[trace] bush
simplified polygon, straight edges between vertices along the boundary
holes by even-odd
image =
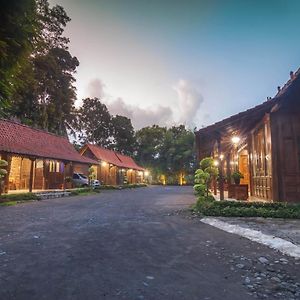
[[[252,202],[218,201],[212,200],[211,195],[210,198],[202,196],[198,200],[193,209],[197,212],[203,215],[208,216],[240,217],[261,217],[268,218],[266,217],[275,218],[300,218],[300,204],[283,203],[279,202],[272,203]]]
[[[38,200],[38,198],[36,194],[32,193],[17,193],[15,194],[4,194],[0,196],[0,202],[17,201],[23,201],[34,200]]]

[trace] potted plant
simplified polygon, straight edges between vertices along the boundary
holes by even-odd
[[[3,188],[3,179],[5,176],[6,174],[7,176],[7,170],[5,169],[8,165],[7,161],[3,160],[0,160],[0,195],[1,195]]]
[[[72,178],[70,176],[66,176],[68,177],[65,177],[65,188],[68,189],[72,188]]]
[[[231,176],[233,179],[235,184],[238,185],[240,184],[240,179],[244,178],[244,176],[241,172],[237,171],[233,172]]]

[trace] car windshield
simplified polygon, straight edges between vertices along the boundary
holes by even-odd
[[[86,178],[88,177],[83,174],[79,174],[80,176],[81,177],[85,179],[88,179]]]

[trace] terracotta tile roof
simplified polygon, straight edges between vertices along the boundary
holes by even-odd
[[[143,168],[136,164],[136,163],[131,157],[123,155],[119,153],[116,153],[116,154],[122,163],[122,167],[136,170],[143,171],[144,171],[144,168]]]
[[[81,153],[84,153],[85,149],[90,149],[94,156],[99,160],[105,161],[111,164],[118,166],[118,167],[131,169],[143,171],[144,169],[136,164],[134,160],[130,157],[125,155],[123,155],[112,150],[107,149],[96,145],[90,144],[86,144],[81,151]]]
[[[97,159],[100,160],[110,163],[117,166],[121,166],[121,162],[116,155],[117,154],[113,151],[96,145],[90,144],[86,144],[82,150],[79,152],[83,153],[86,148],[90,149],[90,150]]]
[[[0,119],[0,151],[27,156],[62,160],[67,161],[78,162],[88,164],[94,164],[98,162],[80,155],[66,137],[59,136],[42,130],[37,129],[8,120]]]

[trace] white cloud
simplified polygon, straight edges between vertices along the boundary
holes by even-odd
[[[204,100],[202,95],[191,83],[186,80],[180,79],[174,87],[173,87],[177,94],[178,98],[178,102],[179,114],[178,123],[182,123],[188,125],[192,127],[194,126],[194,121],[200,107]]]
[[[184,124],[192,128],[195,126],[194,122],[200,107],[204,100],[202,95],[191,83],[186,80],[180,79],[173,88],[177,95],[177,99],[173,102],[172,109],[170,106],[158,105],[146,107],[141,107],[137,105],[126,103],[122,97],[116,98],[108,94],[105,90],[106,86],[100,79],[94,79],[89,82],[86,93],[88,97],[98,97],[106,104],[109,110],[112,115],[122,115],[131,119],[134,127],[137,129],[155,124],[163,126],[168,126],[176,124]]]
[[[174,121],[173,112],[171,108],[167,106],[157,105],[159,106],[143,108],[136,105],[126,103],[121,97],[115,98],[111,96],[105,92],[105,84],[101,80],[97,79],[92,79],[88,85],[87,89],[87,93],[88,97],[97,97],[101,99],[107,106],[109,110],[112,115],[122,115],[127,117],[131,119],[134,127],[137,129],[155,124],[163,126],[171,125]]]

